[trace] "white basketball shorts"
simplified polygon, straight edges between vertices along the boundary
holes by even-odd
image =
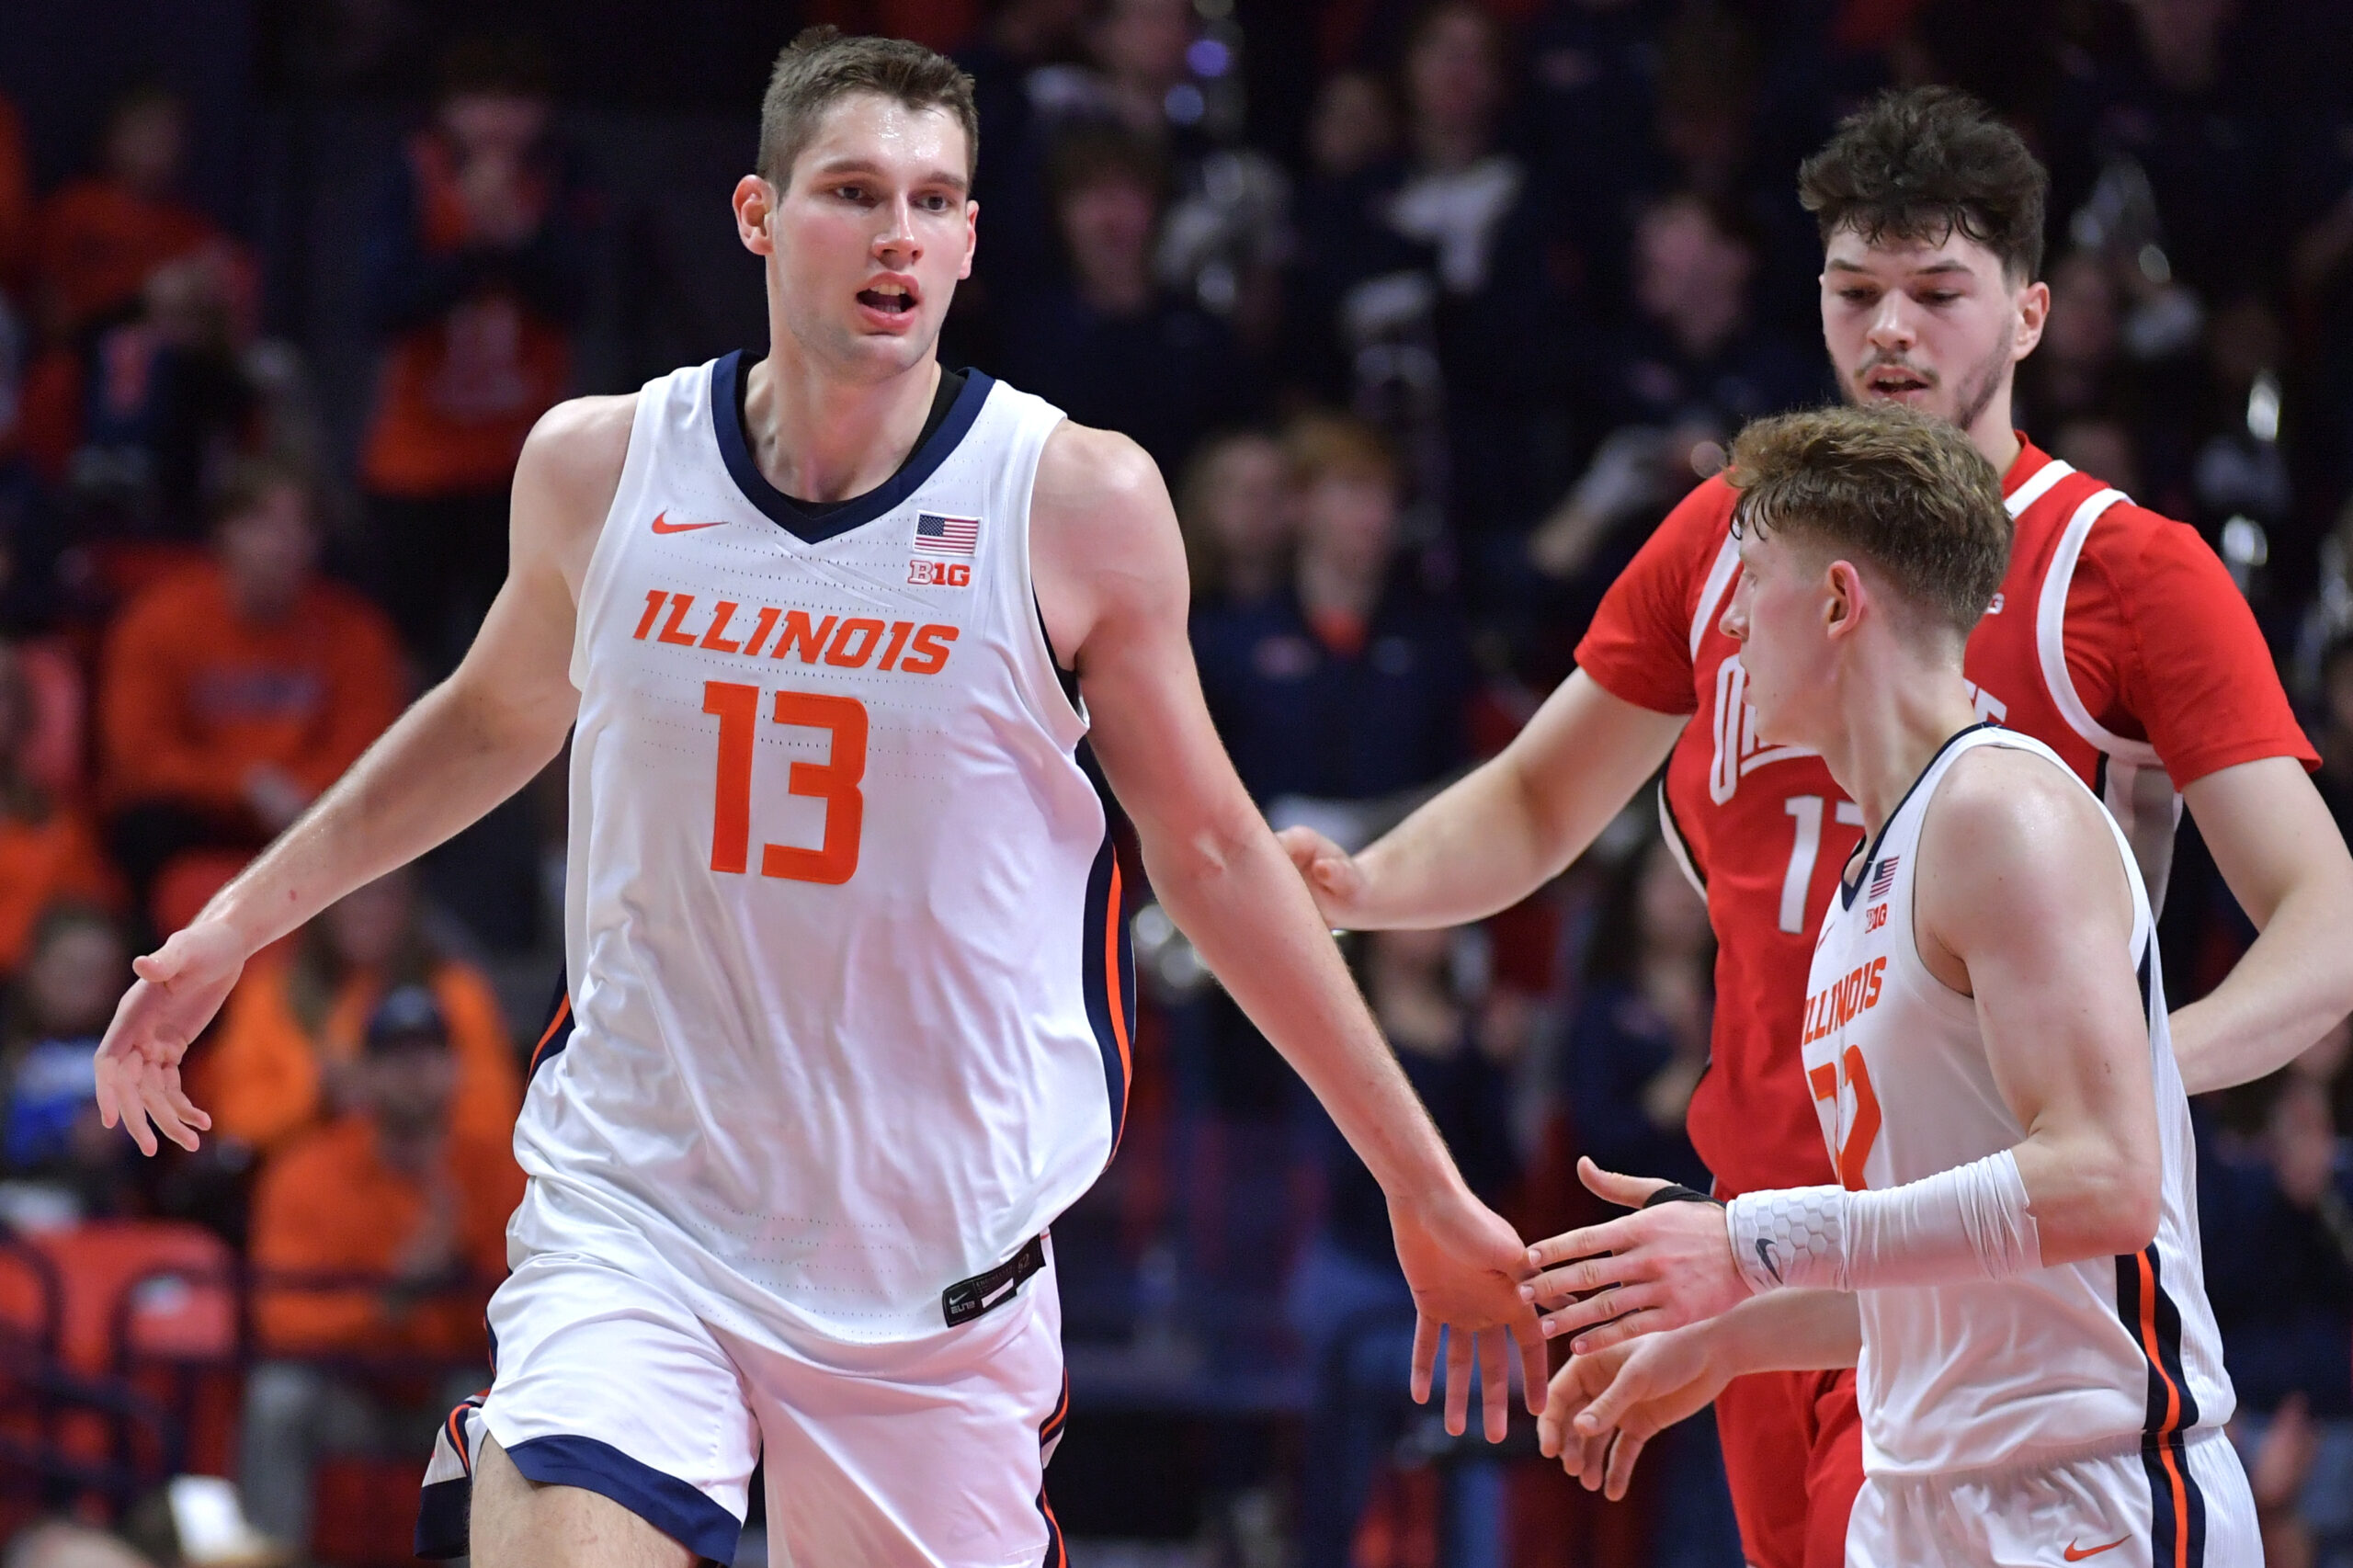
[[[1003,1304],[963,1324],[895,1345],[847,1345],[780,1330],[751,1335],[733,1311],[722,1328],[697,1310],[695,1290],[632,1247],[625,1267],[571,1251],[531,1254],[499,1288],[489,1307],[495,1371],[491,1388],[450,1415],[438,1443],[420,1512],[419,1554],[461,1555],[470,1478],[486,1430],[530,1481],[586,1488],[621,1504],[704,1559],[728,1563],[735,1554],[755,1462],[765,1457],[769,1562],[781,1565],[866,1564],[877,1568],[1063,1568],[1063,1539],[1043,1494],[1043,1471],[1068,1413],[1059,1302],[1049,1244],[1046,1267]]]
[[[1867,1477],[1849,1517],[1846,1568],[2042,1568],[2063,1563],[2092,1562],[2098,1568],[2262,1568],[2263,1559],[2255,1507],[2243,1470],[2229,1440],[2217,1429],[2205,1429],[2179,1440],[2094,1458],[1958,1475]]]

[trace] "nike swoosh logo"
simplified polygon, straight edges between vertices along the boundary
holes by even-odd
[[[1786,1284],[1784,1278],[1774,1257],[1774,1243],[1768,1238],[1758,1238],[1756,1243],[1756,1249],[1761,1262],[1777,1284]]]
[[[727,519],[700,522],[672,524],[665,521],[667,512],[658,515],[652,524],[652,531],[657,534],[671,534],[699,529],[721,525]]]
[[[2131,1539],[2130,1535],[2103,1545],[2088,1549],[2079,1549],[2072,1540],[2063,1552],[2064,1561],[2071,1563],[2101,1554],[2122,1545]]]

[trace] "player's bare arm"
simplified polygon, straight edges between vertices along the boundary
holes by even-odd
[[[1567,868],[1665,761],[1687,719],[1660,713],[1624,701],[1577,670],[1554,690],[1507,748],[1425,804],[1379,841],[1353,858],[1310,827],[1289,828],[1279,836],[1329,924],[1352,929],[1432,928],[1476,921],[1516,904]]]
[[[2131,960],[2131,899],[2122,859],[2095,801],[2037,757],[1991,749],[1964,757],[1929,807],[1924,832],[1918,922],[1921,960],[1942,984],[1974,1000],[1995,1078],[2026,1137],[2006,1153],[2024,1195],[2023,1222],[2004,1230],[1980,1191],[1931,1189],[2002,1176],[1968,1167],[1881,1192],[1823,1195],[1822,1203],[1856,1206],[1855,1214],[1824,1218],[1846,1237],[1822,1281],[1842,1290],[1935,1283],[2136,1252],[2157,1228],[2159,1153],[2146,1026]],[[1575,1334],[1579,1354],[1710,1318],[1745,1300],[1757,1284],[1734,1242],[1740,1218],[1714,1204],[1668,1203],[1538,1244],[1530,1256],[1548,1270],[1526,1287],[1540,1302],[1579,1297],[1545,1319],[1547,1335]],[[1639,1206],[1663,1184],[1586,1170],[1587,1184],[1613,1201]],[[1938,1216],[1966,1212],[1957,1239]]]
[[[1592,1354],[1573,1356],[1553,1377],[1539,1427],[1540,1448],[1588,1489],[1622,1500],[1642,1451],[1654,1436],[1710,1404],[1733,1377],[1770,1371],[1830,1369],[1855,1366],[1861,1347],[1860,1318],[1854,1296],[1833,1290],[1789,1290],[1750,1299],[1715,1319],[1667,1333],[1645,1335]]]
[[[347,893],[452,836],[521,788],[559,753],[578,701],[568,676],[576,594],[625,458],[634,396],[580,399],[550,411],[528,439],[514,480],[508,576],[460,668],[419,699],[282,835],[155,952],[133,960],[137,979],[123,998],[97,1053],[97,1103],[108,1126],[120,1119],[144,1153],[156,1153],[158,1133],[193,1150],[210,1120],[180,1090],[178,1066],[189,1045],[214,1016],[253,953],[303,924]]]
[[[1449,1427],[1462,1429],[1474,1338],[1481,1363],[1488,1437],[1504,1435],[1507,1345],[1517,1336],[1532,1410],[1545,1377],[1542,1343],[1516,1288],[1525,1256],[1510,1227],[1472,1196],[1369,1014],[1313,905],[1229,764],[1203,703],[1187,637],[1185,562],[1173,510],[1156,468],[1127,437],[1064,424],[1046,444],[1033,491],[1031,559],[1040,609],[1052,647],[1075,669],[1092,722],[1091,741],[1108,780],[1136,826],[1155,893],[1239,1004],[1313,1088],[1389,1197],[1400,1255],[1420,1313],[1413,1378],[1416,1398],[1427,1397],[1439,1325],[1449,1325]]]
[[[2261,935],[2211,994],[2171,1014],[2175,1054],[2188,1092],[2195,1095],[2249,1082],[2284,1066],[2353,1009],[2353,966],[2344,962],[2344,933],[2353,926],[2353,859],[2316,789],[2294,757],[2263,758],[2220,770],[2183,787],[2183,799],[2231,892]]]

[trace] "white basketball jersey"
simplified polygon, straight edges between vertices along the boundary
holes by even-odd
[[[2179,1459],[2185,1432],[2227,1422],[2234,1403],[2203,1284],[2190,1118],[2169,1040],[2153,918],[2131,845],[2105,813],[2131,885],[2135,913],[2131,953],[2144,995],[2162,1155],[2162,1216],[2155,1242],[2137,1254],[2047,1267],[2006,1281],[1859,1291],[1863,1347],[1858,1373],[1868,1474],[1925,1474],[2040,1460],[2140,1444],[2155,1473]],[[1912,914],[1921,825],[1942,778],[1959,758],[1982,746],[2005,746],[2043,756],[2078,790],[2085,787],[2048,746],[2017,733],[1982,724],[1949,740],[1910,790],[1829,907],[1813,960],[1802,1035],[1804,1065],[1839,1181],[1851,1190],[1891,1188],[2003,1151],[2026,1136],[1995,1084],[1973,1003],[1932,977],[1918,954]]]
[[[571,676],[581,695],[572,760],[565,926],[572,1036],[531,1084],[516,1143],[533,1188],[514,1233],[524,1247],[562,1249],[581,1225],[626,1223],[736,1308],[843,1340],[889,1341],[942,1330],[942,1289],[1003,1263],[1090,1186],[1113,1151],[1125,1098],[1132,1005],[1117,873],[1099,799],[1074,755],[1086,727],[1052,665],[1030,585],[1029,517],[1035,468],[1061,412],[976,372],[897,475],[874,492],[813,518],[770,488],[748,453],[740,421],[740,355],[652,381],[639,395],[622,479],[582,585]]]

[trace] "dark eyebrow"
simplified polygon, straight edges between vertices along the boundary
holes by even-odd
[[[888,171],[871,160],[852,156],[843,156],[821,164],[815,172],[821,176],[858,174],[886,177]],[[963,174],[937,168],[919,178],[914,184],[926,187],[945,186],[961,195],[969,189],[969,181]]]
[[[1915,269],[1914,275],[1942,274],[1958,273],[1973,276],[1966,264],[1957,259],[1947,258]],[[1825,263],[1825,271],[1868,275],[1869,269],[1858,264],[1841,259],[1828,259]]]

